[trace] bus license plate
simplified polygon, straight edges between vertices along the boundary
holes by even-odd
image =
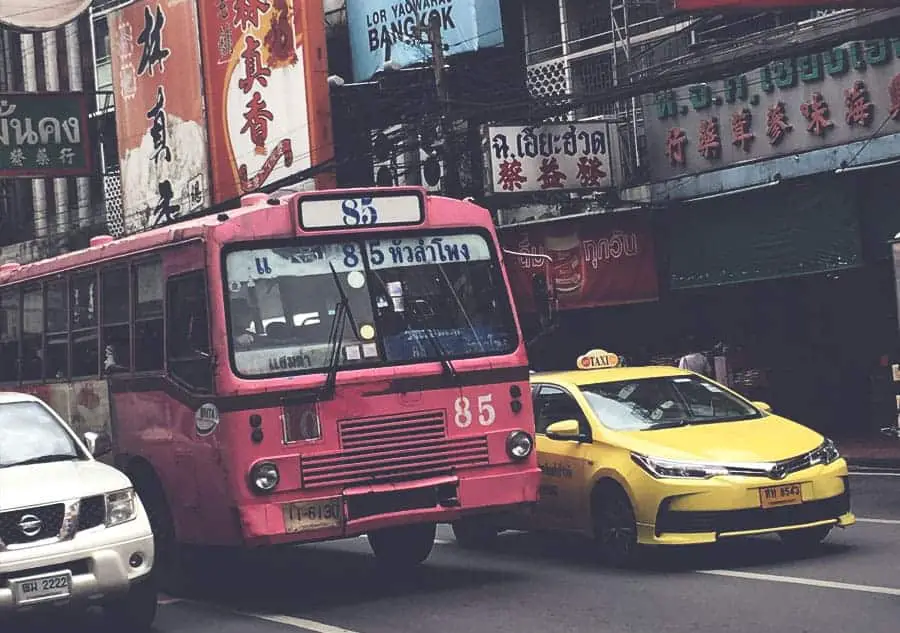
[[[10,581],[16,604],[22,605],[42,601],[69,597],[71,592],[71,572],[65,572],[32,577]]]
[[[328,528],[340,527],[344,523],[340,496],[335,498],[306,502],[297,502],[283,505],[283,513],[286,530],[291,533]]]

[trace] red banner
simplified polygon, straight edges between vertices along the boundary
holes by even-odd
[[[867,8],[877,8],[896,7],[899,0],[667,0],[673,11],[683,12],[716,11],[730,8],[744,11],[803,8],[816,9]]]
[[[658,281],[653,236],[648,216],[644,214],[614,213],[586,218],[553,221],[522,227],[512,227],[500,230],[500,240],[505,250],[550,256],[552,264],[541,258],[506,253],[504,257],[517,306],[523,312],[533,311],[532,277],[548,270],[558,296],[560,310],[584,308],[658,300]]]

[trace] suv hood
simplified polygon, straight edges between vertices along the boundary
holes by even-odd
[[[809,428],[776,415],[768,415],[762,418],[743,421],[700,424],[648,431],[638,431],[623,433],[623,447],[649,456],[694,462],[715,463],[771,462],[795,457],[816,449],[824,440],[823,436]]]
[[[121,472],[100,462],[81,460],[0,468],[0,512],[22,508],[56,503],[86,497],[103,494],[130,487],[130,480]]]

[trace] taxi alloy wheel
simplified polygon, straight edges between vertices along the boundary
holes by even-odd
[[[832,525],[826,525],[802,529],[785,531],[778,534],[784,545],[793,549],[801,551],[806,551],[816,548],[828,535],[832,529]]]
[[[605,562],[615,567],[622,567],[632,563],[636,556],[637,548],[637,528],[633,509],[625,492],[614,483],[603,486],[596,491],[594,497],[594,530],[600,556]]]

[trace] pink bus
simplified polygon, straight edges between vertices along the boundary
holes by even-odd
[[[148,508],[158,542],[159,565],[174,566],[191,545],[248,547],[330,540],[366,534],[377,559],[393,565],[417,565],[430,555],[437,522],[452,522],[457,530],[478,529],[478,516],[536,502],[539,474],[533,444],[534,425],[526,353],[491,215],[473,203],[428,195],[419,187],[245,195],[239,208],[122,238],[95,237],[88,249],[25,265],[5,264],[0,270],[0,378],[9,388],[41,396],[80,431],[108,434],[112,450],[107,459],[128,474]]]

